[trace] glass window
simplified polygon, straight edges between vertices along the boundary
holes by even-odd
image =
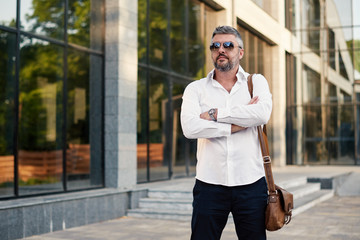
[[[213,67],[208,48],[204,49],[205,35],[209,36],[208,42],[213,30],[217,25],[216,18],[217,13],[202,2],[194,0],[184,1],[176,0],[168,1],[164,0],[152,1],[138,0],[139,13],[138,18],[138,54],[139,60],[138,73],[137,130],[138,182],[151,181],[169,178],[173,174],[177,176],[193,174],[196,160],[195,156],[196,148],[196,141],[189,141],[182,135],[179,119],[182,91],[192,78],[198,79],[204,77]],[[147,5],[150,1],[149,16],[146,15]],[[153,67],[160,68],[160,71],[154,71]],[[150,39],[149,46],[146,45],[148,37]],[[146,58],[148,50],[149,56],[149,63]],[[171,3],[169,11],[167,7],[167,3]],[[146,36],[148,27],[150,36]]]
[[[54,38],[63,40],[64,34],[64,1],[62,0],[45,1],[41,0],[25,0],[21,2],[21,20],[20,18],[21,29],[34,33]]]
[[[257,67],[256,72],[264,74],[264,47],[264,42],[259,39],[258,38],[257,45]]]
[[[180,81],[176,81],[173,85],[173,95],[172,99],[173,105],[173,141],[173,154],[172,158],[173,172],[173,177],[183,176],[186,174],[187,176],[195,173],[196,159],[196,145],[197,141],[188,139],[184,137],[181,126],[180,121],[180,115],[182,100],[182,94],[188,82]]]
[[[359,164],[360,162],[360,136],[359,132],[360,126],[360,93],[356,93],[356,100],[357,104],[356,105],[356,109],[355,114],[356,112],[355,119],[355,128],[357,132],[357,134],[355,134],[356,138],[355,143],[356,141],[356,155],[357,153],[356,159],[356,163]]]
[[[167,80],[165,75],[160,73],[152,71],[150,72],[149,99],[149,127],[150,139],[149,148],[150,154],[149,158],[150,166],[150,180],[169,179],[169,163],[170,159],[168,155],[169,151],[166,151],[170,142],[169,124],[169,119],[170,115],[169,110],[169,105],[168,92],[169,90]]]
[[[69,0],[68,23],[68,27],[67,31],[68,35],[68,41],[82,46],[88,47],[92,49],[102,51],[102,26],[103,12],[101,9],[102,5],[102,1],[92,0]],[[98,9],[98,11],[91,10],[93,9]]]
[[[139,63],[146,63],[147,59],[146,60],[147,46],[147,0],[138,0],[138,59]]]
[[[0,198],[6,196],[23,196],[64,191],[64,184],[67,179],[69,189],[85,188],[103,186],[103,71],[103,36],[104,30],[103,1],[91,0],[55,0],[49,1],[39,0],[6,1],[0,0],[0,25],[4,28],[0,31],[0,86],[0,99]],[[17,20],[20,25],[20,31],[13,33],[8,32],[3,29],[15,28]],[[66,41],[84,46],[75,51]],[[65,2],[69,8],[68,14],[69,18],[65,20]],[[17,155],[17,169],[15,169],[14,155]],[[20,17],[16,19],[17,10],[20,10]],[[67,176],[63,179],[65,164]],[[68,39],[63,38],[66,30],[68,34]],[[19,179],[14,179],[17,171]],[[17,39],[21,40],[17,46]],[[18,49],[20,55],[17,59]],[[20,183],[16,187],[15,182]]]
[[[295,0],[285,0],[285,27],[289,30],[294,34],[296,34],[295,28],[296,30],[296,15]]]
[[[170,37],[171,45],[171,69],[177,72],[182,74],[186,74],[187,70],[188,70],[186,65],[188,60],[187,57],[187,47],[189,39],[187,37],[188,35],[185,17],[187,9],[186,8],[186,1],[178,0],[173,0],[171,3],[171,33]]]
[[[295,105],[297,102],[297,94],[296,82],[297,84],[296,77],[296,57],[293,55],[289,53],[286,53],[286,79],[287,77],[286,84],[286,88],[287,104],[288,106]]]
[[[354,134],[355,133],[354,128],[354,115],[353,106],[349,105],[344,105],[340,107],[339,112],[340,116],[339,137],[339,154],[337,160],[341,160],[342,164],[354,164],[355,141]]]
[[[349,77],[347,71],[343,58],[343,54],[346,54],[348,57],[348,52],[343,52],[339,51],[339,69],[340,73],[345,79],[349,81]],[[350,64],[348,67],[349,68],[351,68]]]
[[[300,138],[299,138],[302,134],[302,129],[297,128],[300,124],[301,120],[298,116],[302,111],[301,107],[291,106],[293,107],[287,107],[286,116],[287,116],[286,129],[286,143],[287,141],[286,149],[287,163],[290,164],[302,164],[303,158],[302,160],[303,149],[299,146],[303,145],[298,142],[300,142]]]
[[[249,55],[249,53],[247,53],[247,49],[249,48],[249,39],[248,41],[249,36],[249,32],[243,28],[239,26],[238,27],[237,29],[243,41],[244,46],[244,50],[245,50],[243,58],[240,60],[240,64],[245,71],[248,71],[248,65],[249,59],[248,61]]]
[[[163,1],[150,1],[150,21],[149,25],[150,29],[150,45],[149,49],[150,59],[150,64],[154,65],[158,67],[162,67],[166,68],[168,64],[167,61],[167,17],[167,6],[166,1],[162,0]]]
[[[249,33],[248,44],[248,49],[247,53],[248,55],[247,62],[248,60],[247,65],[248,69],[246,70],[250,73],[255,73],[256,71],[256,55],[255,48],[256,44],[255,40],[256,38],[253,34]]]
[[[62,106],[63,66],[63,48],[50,43],[33,38],[22,36],[20,55],[20,85],[19,108],[19,142],[18,146],[19,178],[19,191],[21,195],[58,190],[62,190],[62,165],[63,161],[62,148],[62,114],[63,110]]]
[[[307,91],[306,94],[304,97],[305,102],[321,102],[321,88],[320,75],[316,72],[314,71],[310,68],[305,65],[304,66],[304,76],[306,80],[307,88],[306,87]]]
[[[352,8],[356,6],[355,3],[360,0],[332,0],[327,3],[328,5],[327,12],[327,16],[326,16],[328,20],[334,23],[337,22],[337,26],[342,26],[347,27],[352,25],[352,17],[353,19],[352,12]],[[332,10],[335,9],[336,13],[330,11]],[[354,6],[351,5],[354,4]],[[331,5],[333,6],[328,6]]]
[[[198,79],[202,78],[206,75],[205,71],[204,48],[203,36],[204,32],[204,26],[202,26],[201,6],[197,3],[189,0],[189,40],[188,38],[189,44],[188,48],[189,54],[189,60],[188,64],[189,68],[189,76]]]
[[[357,27],[358,28],[354,28],[354,33],[356,33],[354,36],[355,38],[352,45],[353,45],[352,52],[351,54],[354,66],[354,76],[356,80],[360,80],[360,27]],[[358,25],[360,26],[360,24]]]
[[[303,13],[302,20],[302,29],[304,29],[302,33],[302,39],[303,43],[309,47],[312,50],[319,54],[320,42],[320,20],[321,22],[320,13],[320,5],[319,0],[304,0],[302,6],[303,11],[301,12]]]
[[[67,106],[67,154],[66,159],[68,188],[71,189],[98,186],[102,184],[101,143],[102,126],[101,117],[102,113],[101,108],[102,96],[101,75],[102,69],[94,66],[102,66],[101,58],[73,49],[69,49],[68,56],[68,74],[67,95],[68,99]]]
[[[0,72],[0,115],[0,197],[12,195],[14,192],[13,188],[14,180],[14,148],[13,144],[14,140],[15,108],[15,60],[16,38],[14,34],[5,32],[0,30],[0,69],[2,69]]]
[[[147,83],[146,79],[147,75],[146,69],[140,67],[138,68],[137,101],[137,182],[144,182],[148,180],[147,177],[148,149],[148,108],[147,87]]]
[[[337,88],[334,84],[330,83],[329,84],[329,98],[330,102],[337,102],[338,100],[337,92]]]
[[[330,67],[336,70],[336,57],[335,40],[335,34],[333,30],[329,28],[328,34],[329,40],[329,47],[328,51],[329,57],[329,63]]]
[[[0,7],[1,5],[0,12],[0,25],[12,27],[16,27],[16,1],[2,0],[0,0]]]
[[[322,111],[324,111],[321,106],[304,106],[305,122],[304,121],[305,144],[304,159],[305,163],[314,162],[318,162],[327,161],[326,142],[323,141],[322,136],[323,131],[322,118]]]

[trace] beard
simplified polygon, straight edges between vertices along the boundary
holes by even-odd
[[[232,61],[224,55],[222,55],[220,54],[213,63],[215,68],[216,69],[222,72],[226,72],[231,70],[236,66],[236,62]],[[220,65],[217,61],[220,56],[225,56],[228,60],[228,62],[226,63],[221,64],[220,62]]]

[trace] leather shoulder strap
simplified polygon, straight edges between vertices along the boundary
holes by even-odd
[[[252,99],[253,97],[253,83],[252,78],[253,74],[250,74],[247,79],[247,81],[249,92]]]
[[[248,88],[251,98],[253,98],[253,78],[252,78],[254,74],[250,74],[247,79]],[[267,136],[267,132],[266,125],[263,126],[263,131],[266,136]]]
[[[271,164],[271,159],[269,155],[268,141],[267,137],[266,126],[265,124],[263,128],[261,126],[257,126],[259,140],[262,154],[263,158],[264,167],[268,188],[269,192],[272,193],[276,192],[275,185],[272,173]],[[253,98],[253,83],[252,78],[253,74],[250,74],[247,79],[248,87],[251,98]]]

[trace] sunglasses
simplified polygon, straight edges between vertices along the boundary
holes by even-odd
[[[234,45],[232,42],[224,42],[222,45],[223,45],[224,49],[231,51],[235,46]],[[217,42],[215,42],[210,45],[210,50],[213,51],[220,49],[221,46],[221,43]],[[237,47],[241,48],[240,46]]]

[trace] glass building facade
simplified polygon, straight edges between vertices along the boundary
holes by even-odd
[[[138,74],[139,78],[138,83],[137,130],[138,182],[150,181],[169,178],[173,176],[187,176],[195,173],[194,167],[196,163],[195,153],[196,149],[196,141],[186,139],[182,133],[179,119],[182,93],[186,85],[194,79],[204,77],[206,70],[206,46],[205,32],[213,27],[211,22],[204,19],[210,19],[213,10],[205,4],[197,1],[138,0],[138,19],[138,55],[139,63]]]
[[[286,4],[286,27],[300,42],[300,48],[296,51],[286,54],[287,86],[286,94],[287,138],[287,164],[354,165],[360,165],[359,146],[359,116],[360,44],[360,19],[355,11],[360,8],[360,0],[328,0],[324,1],[316,0],[306,0],[302,1],[288,0]]]
[[[53,0],[49,1],[37,0],[10,1],[0,0],[0,7],[0,113],[0,198],[8,198],[58,192],[65,192],[78,189],[85,189],[103,186],[103,112],[104,14],[103,1],[87,0]]]
[[[274,62],[281,62],[277,58],[284,57],[284,65],[277,69],[284,70],[286,77],[286,91],[281,93],[286,101],[280,101],[278,96],[274,96],[274,109],[284,105],[286,110],[285,142],[286,146],[285,157],[286,165],[360,165],[359,152],[359,102],[360,22],[353,9],[360,9],[359,0],[334,1],[330,0],[285,0],[283,4],[272,1],[252,1],[274,20],[279,22],[278,9],[284,7],[284,31],[289,31],[292,36],[292,43],[282,56],[276,55],[273,50],[278,44],[259,30],[248,25],[246,20],[237,15],[237,27],[244,40],[245,48],[245,55],[241,63],[246,72],[262,73],[267,79],[271,89],[278,84],[274,78]],[[137,118],[138,154],[138,182],[151,181],[185,175],[193,174],[196,163],[196,142],[183,137],[179,122],[179,115],[182,91],[189,82],[204,77],[213,67],[209,55],[208,47],[212,32],[215,27],[222,24],[218,19],[223,8],[214,1],[139,0],[138,19],[138,39],[139,69]],[[271,149],[276,140],[272,133],[275,127],[272,118],[268,124],[270,144]]]
[[[183,136],[179,119],[183,91],[190,82],[204,77],[213,68],[208,49],[213,29],[219,25],[234,25],[242,35],[245,46],[245,55],[241,63],[246,72],[263,74],[267,79],[273,95],[275,113],[268,124],[270,150],[278,157],[274,159],[275,165],[281,157],[288,165],[360,165],[359,115],[360,116],[360,20],[354,9],[360,9],[360,0],[318,0],[250,1],[240,6],[238,0],[227,6],[220,1],[208,0],[137,0],[137,37],[138,60],[136,64],[137,80],[136,107],[132,106],[125,113],[132,116],[132,108],[136,109],[136,146],[124,146],[125,151],[136,151],[137,165],[122,162],[115,157],[121,168],[136,168],[137,183],[194,175],[196,162],[196,140],[189,140]],[[10,1],[0,0],[0,98],[0,198],[9,198],[100,187],[104,187],[106,156],[105,137],[105,69],[116,65],[114,58],[106,63],[104,50],[110,43],[105,43],[105,35],[116,38],[116,9],[105,9],[105,2],[110,6],[116,2],[123,9],[122,1],[74,0],[26,0]],[[274,24],[288,40],[286,44],[258,25],[245,14],[240,14],[243,7]],[[120,150],[126,139],[114,144]],[[111,39],[112,49],[116,49],[117,40]],[[112,82],[121,81],[117,77],[107,76]],[[279,151],[280,144],[286,146],[284,152]],[[109,14],[107,21],[104,16],[107,10]],[[105,31],[105,24],[112,26]],[[124,132],[135,131],[121,128]],[[132,39],[130,33],[125,39]]]

